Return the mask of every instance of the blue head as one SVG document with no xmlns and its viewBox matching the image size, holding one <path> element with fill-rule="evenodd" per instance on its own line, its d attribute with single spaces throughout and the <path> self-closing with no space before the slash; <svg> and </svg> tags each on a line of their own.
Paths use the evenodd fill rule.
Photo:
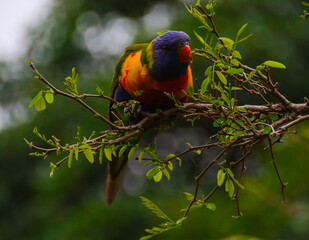
<svg viewBox="0 0 309 240">
<path fill-rule="evenodd" d="M 188 66 L 192 58 L 190 55 L 190 40 L 189 36 L 185 33 L 181 31 L 168 31 L 154 39 L 152 43 L 153 51 L 153 65 L 151 73 L 158 81 L 162 81 L 173 78 L 176 78 L 186 74 Z"/>
</svg>

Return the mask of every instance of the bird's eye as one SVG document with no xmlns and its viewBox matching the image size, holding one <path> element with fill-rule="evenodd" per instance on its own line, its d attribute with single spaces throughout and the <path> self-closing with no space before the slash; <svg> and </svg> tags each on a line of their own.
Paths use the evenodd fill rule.
<svg viewBox="0 0 309 240">
<path fill-rule="evenodd" d="M 180 42 L 178 45 L 179 48 L 181 48 L 185 46 L 185 45 L 189 45 L 190 43 L 187 41 L 183 42 Z"/>
</svg>

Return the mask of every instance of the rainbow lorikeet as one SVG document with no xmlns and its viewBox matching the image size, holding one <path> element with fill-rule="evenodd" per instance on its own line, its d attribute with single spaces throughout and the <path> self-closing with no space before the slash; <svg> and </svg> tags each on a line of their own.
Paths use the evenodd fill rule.
<svg viewBox="0 0 309 240">
<path fill-rule="evenodd" d="M 119 102 L 134 100 L 138 100 L 143 111 L 149 112 L 156 108 L 165 109 L 174 105 L 174 103 L 165 93 L 173 94 L 178 101 L 183 102 L 188 99 L 187 95 L 188 89 L 193 84 L 190 63 L 192 59 L 190 47 L 190 38 L 186 33 L 179 31 L 167 31 L 149 43 L 145 44 L 138 44 L 127 47 L 118 62 L 115 69 L 112 85 L 112 98 Z M 106 182 L 105 195 L 105 199 L 108 205 L 112 203 L 116 195 L 128 158 L 129 147 L 126 152 L 116 159 L 113 155 L 113 160 L 108 162 L 108 174 Z M 112 104 L 110 104 L 109 112 L 111 121 L 117 120 L 111 113 L 112 109 Z M 116 109 L 120 118 L 124 121 L 124 117 L 125 113 L 119 114 L 119 109 Z"/>
</svg>

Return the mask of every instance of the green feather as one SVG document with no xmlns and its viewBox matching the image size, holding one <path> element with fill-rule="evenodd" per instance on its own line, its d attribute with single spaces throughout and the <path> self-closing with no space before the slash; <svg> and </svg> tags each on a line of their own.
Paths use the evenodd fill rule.
<svg viewBox="0 0 309 240">
<path fill-rule="evenodd" d="M 122 65 L 128 56 L 133 52 L 139 51 L 143 50 L 143 56 L 145 51 L 146 53 L 146 49 L 149 44 L 150 43 L 144 43 L 142 44 L 138 44 L 130 46 L 125 49 L 123 54 L 118 61 L 116 65 L 111 86 L 112 93 L 111 96 L 113 96 L 116 89 L 117 89 L 119 82 L 119 78 L 121 71 Z"/>
<path fill-rule="evenodd" d="M 146 50 L 149 43 L 141 43 L 143 44 L 138 44 L 130 46 L 129 46 L 125 49 L 123 54 L 118 61 L 116 65 L 112 81 L 111 88 L 111 96 L 113 99 L 116 89 L 118 88 L 119 84 L 119 78 L 121 73 L 121 69 L 124 62 L 129 55 L 133 52 L 139 51 L 143 51 L 142 56 L 145 55 L 146 55 Z M 109 107 L 109 115 L 110 119 L 112 119 L 111 112 L 111 108 L 113 104 L 114 103 L 110 102 Z"/>
</svg>

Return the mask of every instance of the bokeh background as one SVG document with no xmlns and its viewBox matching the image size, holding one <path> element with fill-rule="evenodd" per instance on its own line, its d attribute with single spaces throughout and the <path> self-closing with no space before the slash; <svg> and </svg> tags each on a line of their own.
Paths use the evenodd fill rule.
<svg viewBox="0 0 309 240">
<path fill-rule="evenodd" d="M 149 182 L 145 177 L 145 167 L 131 160 L 117 199 L 111 207 L 107 207 L 104 201 L 104 186 L 107 164 L 99 165 L 97 158 L 92 166 L 85 158 L 74 162 L 70 170 L 65 164 L 56 172 L 53 178 L 49 177 L 49 161 L 58 161 L 63 156 L 52 156 L 45 160 L 29 156 L 30 150 L 24 141 L 24 137 L 38 144 L 44 144 L 31 133 L 35 126 L 47 136 L 55 135 L 63 141 L 71 143 L 79 125 L 83 136 L 89 136 L 93 130 L 98 132 L 108 127 L 100 121 L 92 118 L 90 114 L 75 103 L 62 97 L 56 97 L 55 102 L 44 111 L 39 113 L 28 106 L 35 94 L 45 86 L 33 78 L 34 74 L 24 59 L 31 59 L 43 75 L 59 88 L 63 88 L 62 82 L 74 65 L 80 74 L 79 86 L 80 92 L 94 93 L 97 84 L 108 94 L 114 66 L 125 47 L 133 43 L 147 42 L 156 36 L 156 32 L 166 29 L 183 30 L 191 36 L 193 47 L 201 47 L 194 37 L 193 30 L 203 33 L 198 24 L 185 9 L 183 1 L 101 0 L 13 0 L 0 2 L 0 223 L 0 239 L 137 239 L 144 235 L 144 229 L 159 224 L 159 220 L 141 204 L 138 196 L 142 195 L 152 200 L 174 219 L 181 217 L 179 210 L 187 206 L 183 192 L 194 192 L 194 177 L 216 152 L 207 152 L 198 158 L 193 154 L 185 157 L 181 168 L 176 167 L 169 182 L 165 179 L 158 183 Z M 210 200 L 217 205 L 217 210 L 213 212 L 205 208 L 190 211 L 189 220 L 180 230 L 167 232 L 155 239 L 235 239 L 240 236 L 252 236 L 263 239 L 307 239 L 309 235 L 309 124 L 303 123 L 295 128 L 299 134 L 285 137 L 283 144 L 276 145 L 274 150 L 283 179 L 289 183 L 286 192 L 289 202 L 285 207 L 281 205 L 281 189 L 270 159 L 269 152 L 263 150 L 262 145 L 248 158 L 244 184 L 246 188 L 240 192 L 241 211 L 245 214 L 240 218 L 232 218 L 236 213 L 235 202 L 229 199 L 223 188 Z M 215 19 L 220 35 L 232 38 L 243 24 L 249 23 L 245 33 L 254 33 L 251 38 L 239 46 L 244 63 L 253 67 L 266 60 L 276 60 L 284 63 L 288 68 L 283 71 L 273 71 L 273 78 L 279 81 L 280 89 L 287 97 L 296 102 L 302 102 L 304 96 L 309 97 L 309 19 L 302 20 L 299 16 L 304 8 L 299 0 L 218 0 Z M 178 152 L 185 148 L 185 141 L 193 145 L 204 143 L 211 131 L 210 122 L 193 128 L 183 124 L 157 135 L 159 152 L 163 155 L 171 151 Z M 206 195 L 215 183 L 216 169 L 204 178 L 201 190 Z M 207 62 L 194 58 L 193 73 L 201 81 Z M 95 100 L 89 103 L 106 115 L 107 101 Z M 231 159 L 240 153 L 235 152 L 227 157 Z M 240 102 L 250 101 L 244 95 Z M 186 4 L 195 4 L 187 0 Z"/>
</svg>

